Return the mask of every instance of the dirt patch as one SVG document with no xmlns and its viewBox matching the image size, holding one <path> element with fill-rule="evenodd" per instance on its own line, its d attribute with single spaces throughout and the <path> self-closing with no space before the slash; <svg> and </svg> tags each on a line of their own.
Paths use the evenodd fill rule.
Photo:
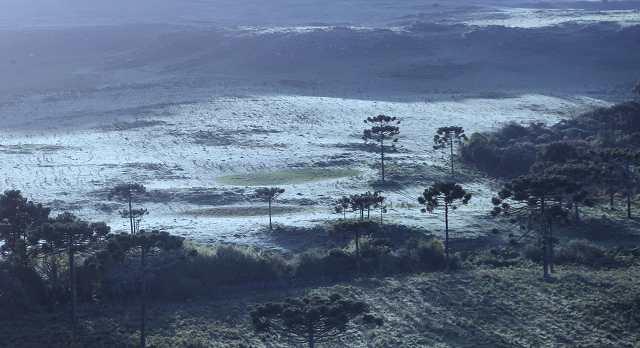
<svg viewBox="0 0 640 348">
<path fill-rule="evenodd" d="M 138 120 L 131 122 L 116 122 L 111 124 L 105 125 L 100 126 L 99 128 L 104 131 L 124 131 L 136 129 L 140 128 L 153 127 L 163 125 L 167 123 L 163 121 L 153 120 Z"/>
<path fill-rule="evenodd" d="M 195 210 L 183 212 L 182 214 L 191 216 L 202 217 L 242 217 L 263 216 L 268 215 L 269 212 L 267 206 L 235 206 L 231 207 L 219 207 Z M 281 206 L 272 206 L 271 213 L 273 215 L 280 215 L 300 212 L 303 209 L 299 207 Z"/>
<path fill-rule="evenodd" d="M 145 200 L 151 202 L 161 203 L 174 202 L 186 202 L 191 204 L 206 205 L 224 205 L 235 204 L 247 201 L 249 197 L 243 189 L 238 189 L 224 190 L 213 188 L 190 188 L 186 189 L 173 189 L 153 190 Z"/>
<path fill-rule="evenodd" d="M 286 185 L 319 181 L 355 176 L 363 173 L 359 170 L 345 169 L 318 169 L 310 168 L 308 169 L 296 169 L 287 171 L 275 172 L 251 173 L 232 175 L 216 178 L 216 181 L 226 185 L 245 186 L 259 186 L 282 185 Z"/>
</svg>

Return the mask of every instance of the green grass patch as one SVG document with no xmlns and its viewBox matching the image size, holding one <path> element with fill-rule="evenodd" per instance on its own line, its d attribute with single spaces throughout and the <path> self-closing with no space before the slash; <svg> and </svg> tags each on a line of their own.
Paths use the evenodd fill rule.
<svg viewBox="0 0 640 348">
<path fill-rule="evenodd" d="M 309 168 L 307 169 L 299 169 L 283 171 L 256 173 L 249 173 L 230 175 L 217 178 L 216 181 L 222 184 L 240 186 L 260 186 L 285 185 L 303 183 L 327 180 L 354 176 L 362 174 L 360 170 L 344 169 L 331 169 Z"/>
<path fill-rule="evenodd" d="M 264 216 L 268 215 L 268 207 L 266 204 L 263 206 L 230 206 L 218 207 L 188 211 L 182 214 L 193 216 L 216 217 L 239 217 L 260 216 Z M 272 206 L 272 215 L 279 215 L 299 212 L 303 209 L 299 207 L 281 206 Z"/>
</svg>

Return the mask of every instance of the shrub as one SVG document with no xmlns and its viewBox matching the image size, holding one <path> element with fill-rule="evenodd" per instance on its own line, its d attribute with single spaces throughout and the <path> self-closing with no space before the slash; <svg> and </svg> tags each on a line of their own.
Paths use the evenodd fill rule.
<svg viewBox="0 0 640 348">
<path fill-rule="evenodd" d="M 515 123 L 510 123 L 502 128 L 500 131 L 500 135 L 507 140 L 512 140 L 512 139 L 516 140 L 529 134 L 529 130 L 523 126 Z"/>
<path fill-rule="evenodd" d="M 317 248 L 312 250 L 301 253 L 295 255 L 291 261 L 291 264 L 293 268 L 293 273 L 294 277 L 309 278 L 323 276 L 323 260 L 328 254 L 326 250 L 321 248 Z"/>
<path fill-rule="evenodd" d="M 516 176 L 528 174 L 531 166 L 536 162 L 536 158 L 537 148 L 531 143 L 520 143 L 518 144 L 511 145 L 505 148 L 500 158 L 500 162 L 498 174 L 505 177 L 516 177 Z"/>
<path fill-rule="evenodd" d="M 531 259 L 534 263 L 538 263 L 542 261 L 543 256 L 543 252 L 539 245 L 532 244 L 527 244 L 523 249 L 523 256 L 527 259 Z"/>
<path fill-rule="evenodd" d="M 24 312 L 38 307 L 38 305 L 46 304 L 48 300 L 46 295 L 47 293 L 44 283 L 40 277 L 33 269 L 0 261 L 0 315 L 10 315 L 17 312 Z"/>
<path fill-rule="evenodd" d="M 500 248 L 498 249 L 494 248 L 492 249 L 486 249 L 482 250 L 473 258 L 472 262 L 478 265 L 482 264 L 487 265 L 491 265 L 495 267 L 503 267 L 517 264 L 518 262 L 519 254 L 512 248 Z"/>
<path fill-rule="evenodd" d="M 418 268 L 430 271 L 446 269 L 446 261 L 443 242 L 437 238 L 433 238 L 428 241 L 421 239 L 412 238 L 407 243 L 407 248 L 398 249 L 394 254 L 396 258 L 395 262 L 398 268 L 403 269 L 414 269 Z M 459 255 L 452 255 L 450 261 L 452 269 L 457 269 L 461 264 Z"/>
<path fill-rule="evenodd" d="M 554 256 L 554 260 L 557 264 L 570 263 L 579 263 L 589 265 L 595 265 L 600 261 L 604 259 L 606 255 L 606 249 L 586 240 L 571 240 L 557 251 Z"/>
<path fill-rule="evenodd" d="M 186 300 L 194 296 L 205 295 L 213 288 L 220 285 L 232 285 L 253 282 L 264 282 L 273 281 L 291 276 L 292 268 L 280 254 L 257 251 L 251 246 L 245 247 L 217 243 L 212 247 L 197 245 L 190 241 L 185 241 L 183 247 L 189 250 L 195 249 L 198 253 L 195 257 L 183 261 L 161 270 L 153 279 L 149 286 L 150 295 L 175 300 Z"/>
<path fill-rule="evenodd" d="M 318 248 L 295 255 L 290 263 L 293 268 L 293 276 L 300 278 L 311 278 L 328 276 L 335 277 L 340 277 L 345 276 L 356 270 L 355 255 L 355 251 L 350 250 L 348 246 L 347 248 L 334 248 L 328 251 L 322 248 Z"/>
</svg>

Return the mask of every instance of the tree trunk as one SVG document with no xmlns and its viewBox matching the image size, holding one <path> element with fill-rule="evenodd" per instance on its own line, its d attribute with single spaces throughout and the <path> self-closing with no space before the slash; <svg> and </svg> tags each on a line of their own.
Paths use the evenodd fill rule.
<svg viewBox="0 0 640 348">
<path fill-rule="evenodd" d="M 141 257 L 142 275 L 141 290 L 142 294 L 141 299 L 141 328 L 140 330 L 141 334 L 140 339 L 140 347 L 143 348 L 146 346 L 146 302 L 147 298 L 146 283 L 146 250 L 145 246 L 142 246 Z"/>
<path fill-rule="evenodd" d="M 554 266 L 554 249 L 552 233 L 552 225 L 550 222 L 549 227 L 549 234 L 548 232 L 549 240 L 549 261 L 550 273 L 554 274 L 555 273 Z"/>
<path fill-rule="evenodd" d="M 382 275 L 383 271 L 383 249 L 384 248 L 380 247 L 379 252 L 379 262 L 380 272 Z"/>
<path fill-rule="evenodd" d="M 361 273 L 360 261 L 359 246 L 359 229 L 356 228 L 355 234 L 356 233 L 355 237 L 356 255 L 357 266 L 358 274 L 359 276 Z"/>
<path fill-rule="evenodd" d="M 52 286 L 56 291 L 58 288 L 58 268 L 57 261 L 53 256 L 49 259 L 52 260 L 51 269 L 50 281 L 52 285 Z"/>
<path fill-rule="evenodd" d="M 448 203 L 445 202 L 445 244 L 446 264 L 446 270 L 448 274 L 450 272 L 450 268 L 449 247 L 449 240 L 448 219 Z"/>
<path fill-rule="evenodd" d="M 610 207 L 612 211 L 614 208 L 614 200 L 613 181 L 613 168 L 610 168 L 609 173 L 610 171 Z"/>
<path fill-rule="evenodd" d="M 382 182 L 384 185 L 385 181 L 385 175 L 384 156 L 384 134 L 381 134 L 381 166 Z"/>
<path fill-rule="evenodd" d="M 129 192 L 128 199 L 129 213 L 131 232 L 131 234 L 134 234 L 133 215 L 132 214 L 131 194 L 131 192 Z"/>
<path fill-rule="evenodd" d="M 548 270 L 549 264 L 548 251 L 549 253 L 548 243 L 549 243 L 546 229 L 545 210 L 545 204 L 544 193 L 541 197 L 541 209 L 542 223 L 542 227 L 543 247 L 542 245 L 543 251 L 543 280 L 549 280 L 549 274 Z"/>
<path fill-rule="evenodd" d="M 631 216 L 631 199 L 630 180 L 629 161 L 627 158 L 626 165 L 626 180 L 627 200 L 627 216 L 630 220 Z"/>
<path fill-rule="evenodd" d="M 269 223 L 270 229 L 272 229 L 272 225 L 271 210 L 272 212 L 271 207 L 271 198 L 269 195 L 268 199 L 269 213 Z"/>
<path fill-rule="evenodd" d="M 315 340 L 313 328 L 313 326 L 310 322 L 309 329 L 309 334 L 308 338 L 309 348 L 314 348 L 315 344 Z"/>
<path fill-rule="evenodd" d="M 72 333 L 74 338 L 76 337 L 77 329 L 77 320 L 76 299 L 76 295 L 75 272 L 75 262 L 74 258 L 73 243 L 69 247 L 69 263 L 71 294 L 71 305 L 72 327 Z M 71 243 L 71 237 L 70 240 Z"/>
<path fill-rule="evenodd" d="M 454 179 L 454 171 L 453 154 L 453 138 L 451 138 L 450 147 L 450 151 L 451 151 L 450 155 L 451 161 L 451 175 L 453 181 Z"/>
<path fill-rule="evenodd" d="M 580 225 L 579 206 L 578 208 L 579 203 L 577 201 L 575 202 L 574 203 L 575 211 L 575 215 L 576 225 Z"/>
</svg>

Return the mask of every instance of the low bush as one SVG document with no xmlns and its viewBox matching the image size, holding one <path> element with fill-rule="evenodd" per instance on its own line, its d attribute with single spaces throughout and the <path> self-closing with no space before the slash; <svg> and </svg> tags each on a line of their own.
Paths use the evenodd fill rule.
<svg viewBox="0 0 640 348">
<path fill-rule="evenodd" d="M 0 315 L 4 316 L 13 313 L 25 312 L 35 308 L 48 302 L 46 288 L 44 283 L 40 277 L 33 269 L 11 264 L 8 262 L 0 261 Z"/>
<path fill-rule="evenodd" d="M 535 244 L 529 244 L 524 247 L 522 252 L 524 257 L 534 262 L 534 263 L 538 263 L 542 262 L 543 256 L 544 254 L 540 246 Z"/>
<path fill-rule="evenodd" d="M 424 270 L 431 271 L 442 270 L 446 268 L 446 257 L 444 251 L 444 245 L 442 241 L 436 238 L 432 238 L 429 240 L 413 238 L 406 242 L 406 247 L 399 249 L 394 252 L 395 258 L 395 266 L 401 270 Z M 450 260 L 452 269 L 456 269 L 460 268 L 461 260 L 457 254 L 452 254 Z"/>
<path fill-rule="evenodd" d="M 554 262 L 558 264 L 571 263 L 577 263 L 594 266 L 605 259 L 607 255 L 607 249 L 604 248 L 586 240 L 572 240 L 558 249 L 554 256 Z"/>
<path fill-rule="evenodd" d="M 256 251 L 252 246 L 244 247 L 218 243 L 211 247 L 196 244 L 187 240 L 183 247 L 197 250 L 197 256 L 176 263 L 171 266 L 159 271 L 149 284 L 150 295 L 173 300 L 186 300 L 195 296 L 205 295 L 209 291 L 220 285 L 233 285 L 254 282 L 268 282 L 290 277 L 292 273 L 292 268 L 280 254 L 276 253 L 269 254 L 264 251 Z"/>
<path fill-rule="evenodd" d="M 486 249 L 482 250 L 475 255 L 472 259 L 472 263 L 478 265 L 491 265 L 495 267 L 504 267 L 513 265 L 517 264 L 520 260 L 520 254 L 514 248 L 510 247 L 504 248 L 498 248 Z"/>
</svg>

